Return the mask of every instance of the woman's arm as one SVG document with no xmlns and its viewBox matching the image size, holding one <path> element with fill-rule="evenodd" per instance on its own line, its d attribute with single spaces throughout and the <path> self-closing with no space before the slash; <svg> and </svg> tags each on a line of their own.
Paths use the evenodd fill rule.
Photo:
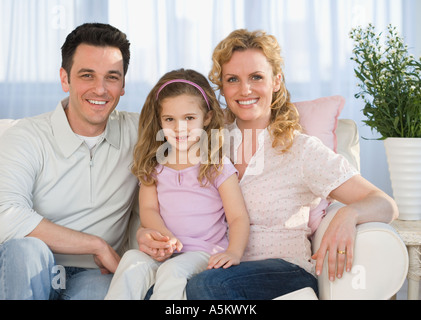
<svg viewBox="0 0 421 320">
<path fill-rule="evenodd" d="M 328 255 L 328 262 L 329 278 L 332 282 L 335 278 L 335 271 L 337 268 L 336 277 L 341 278 L 345 267 L 348 273 L 352 267 L 354 245 L 357 225 L 368 222 L 380 222 L 389 223 L 398 217 L 398 210 L 395 201 L 385 193 L 360 176 L 361 175 L 357 175 L 347 181 L 336 189 L 331 192 L 330 197 L 347 205 L 340 209 L 330 223 L 323 237 L 320 248 L 313 256 L 316 261 L 316 275 L 321 273 L 325 256 Z M 337 253 L 339 252 L 345 252 L 345 254 Z"/>
<path fill-rule="evenodd" d="M 248 214 L 242 193 L 238 183 L 238 178 L 236 174 L 234 174 L 223 182 L 219 188 L 219 191 L 223 204 L 227 221 L 229 226 L 229 244 L 226 251 L 212 256 L 209 261 L 208 269 L 224 267 L 225 268 L 239 264 L 248 243 L 250 223 Z"/>
</svg>

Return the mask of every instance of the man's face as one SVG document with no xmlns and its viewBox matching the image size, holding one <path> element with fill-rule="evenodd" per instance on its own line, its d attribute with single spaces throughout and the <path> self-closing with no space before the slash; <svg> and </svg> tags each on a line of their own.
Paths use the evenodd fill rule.
<svg viewBox="0 0 421 320">
<path fill-rule="evenodd" d="M 85 136 L 98 136 L 104 131 L 110 114 L 116 107 L 119 101 L 120 97 L 124 95 L 124 77 L 123 60 L 121 52 L 118 48 L 112 47 L 99 47 L 85 44 L 81 44 L 77 48 L 73 58 L 73 64 L 69 76 L 63 68 L 60 69 L 60 75 L 62 87 L 65 92 L 69 92 L 69 104 L 66 113 L 70 126 L 75 133 Z"/>
</svg>

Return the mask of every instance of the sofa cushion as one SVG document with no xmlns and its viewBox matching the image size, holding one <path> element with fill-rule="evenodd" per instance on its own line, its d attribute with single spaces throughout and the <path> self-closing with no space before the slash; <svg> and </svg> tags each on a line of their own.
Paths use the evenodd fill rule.
<svg viewBox="0 0 421 320">
<path fill-rule="evenodd" d="M 336 134 L 338 143 L 337 148 L 337 152 L 342 155 L 360 172 L 360 152 L 359 135 L 356 123 L 350 119 L 339 119 Z"/>
<path fill-rule="evenodd" d="M 300 123 L 303 129 L 306 134 L 318 137 L 325 145 L 336 152 L 337 150 L 337 141 L 336 130 L 339 116 L 345 105 L 345 99 L 341 96 L 330 96 L 308 101 L 298 102 L 294 103 L 300 115 Z"/>
</svg>

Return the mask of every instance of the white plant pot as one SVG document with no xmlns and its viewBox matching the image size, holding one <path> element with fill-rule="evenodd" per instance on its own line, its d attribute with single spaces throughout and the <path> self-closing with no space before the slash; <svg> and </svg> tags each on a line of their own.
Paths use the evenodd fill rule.
<svg viewBox="0 0 421 320">
<path fill-rule="evenodd" d="M 399 208 L 399 219 L 404 220 L 421 220 L 421 138 L 387 138 L 384 142 L 389 168 L 390 176 L 394 198 Z"/>
</svg>

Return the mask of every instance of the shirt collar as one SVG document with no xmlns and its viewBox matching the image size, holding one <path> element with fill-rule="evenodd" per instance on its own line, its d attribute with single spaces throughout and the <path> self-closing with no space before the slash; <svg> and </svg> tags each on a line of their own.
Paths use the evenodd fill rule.
<svg viewBox="0 0 421 320">
<path fill-rule="evenodd" d="M 230 131 L 235 130 L 235 133 L 236 137 L 240 137 L 242 140 L 242 135 L 241 131 L 238 126 L 237 123 L 236 118 L 233 123 L 229 124 L 226 125 L 226 129 L 227 129 Z M 266 133 L 269 133 L 269 128 L 267 127 L 259 133 L 258 138 L 258 142 L 260 146 L 263 142 L 264 144 L 264 140 Z M 239 146 L 238 144 L 237 149 Z"/>
<path fill-rule="evenodd" d="M 121 135 L 120 124 L 120 115 L 118 111 L 114 110 L 110 115 L 108 121 L 105 132 L 105 140 L 111 145 L 117 149 L 120 149 L 120 140 Z"/>
<path fill-rule="evenodd" d="M 64 110 L 67 106 L 69 102 L 69 98 L 64 98 L 57 106 L 51 117 L 52 130 L 58 145 L 66 158 L 70 157 L 81 145 L 84 142 L 79 138 L 78 138 L 71 128 Z M 120 148 L 120 131 L 119 116 L 118 112 L 114 110 L 108 120 L 105 132 L 105 140 L 111 145 L 118 149 Z"/>
<path fill-rule="evenodd" d="M 234 137 L 233 145 L 231 145 L 232 141 L 227 136 L 225 139 L 225 143 L 228 143 L 230 148 L 231 159 L 232 159 L 234 163 L 237 163 L 237 155 L 238 149 L 240 146 L 242 142 L 243 136 L 242 138 L 242 133 L 237 124 L 236 118 L 233 123 L 229 124 L 227 124 L 225 128 L 229 131 L 228 132 L 229 136 Z M 258 148 L 256 152 L 256 155 L 264 146 L 266 137 L 269 137 L 269 132 L 268 128 L 266 128 L 260 132 L 257 139 L 258 143 Z"/>
</svg>

